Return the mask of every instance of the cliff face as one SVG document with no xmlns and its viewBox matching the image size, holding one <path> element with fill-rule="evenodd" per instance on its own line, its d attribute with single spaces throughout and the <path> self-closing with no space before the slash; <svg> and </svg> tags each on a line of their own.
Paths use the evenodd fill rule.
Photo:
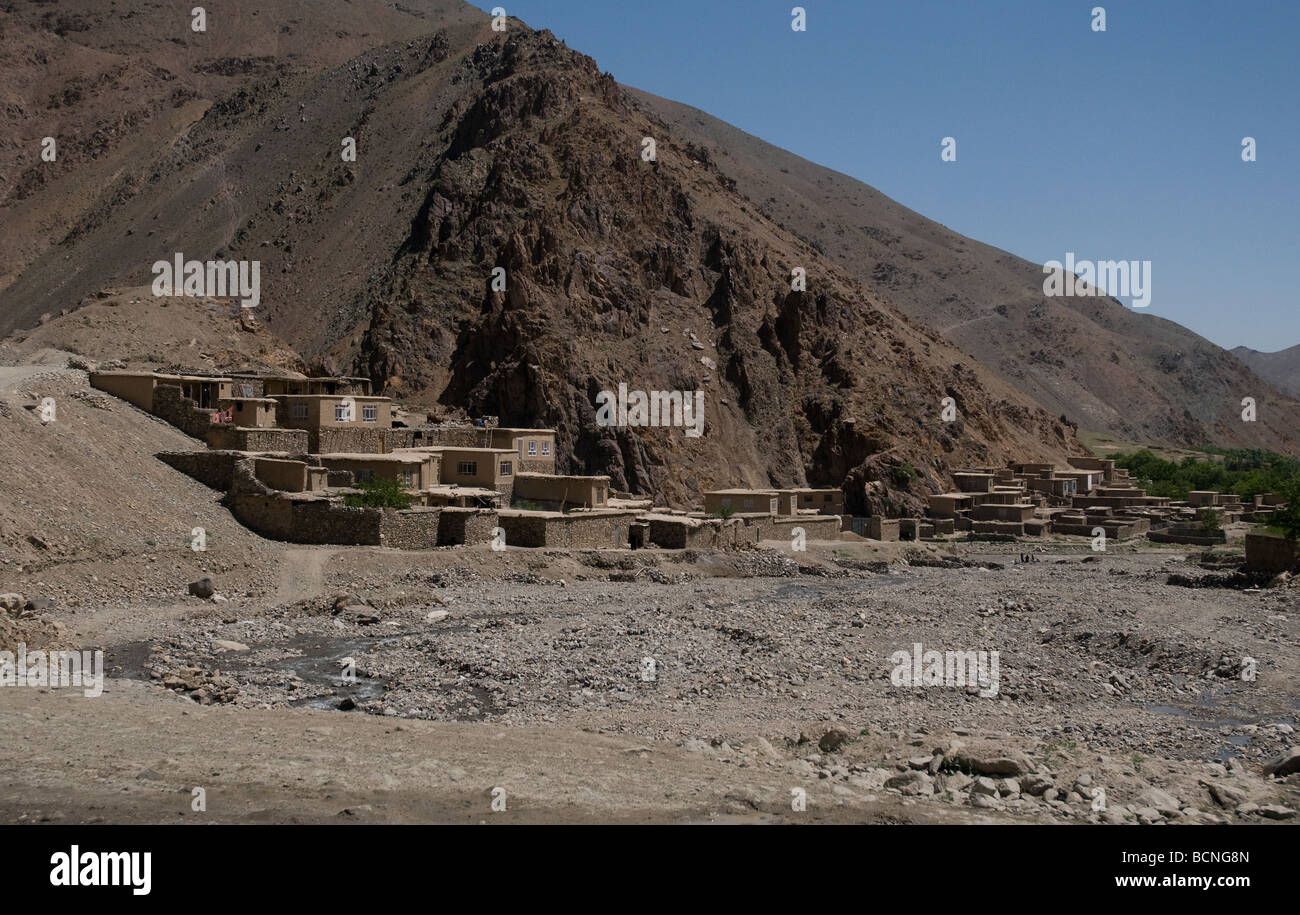
<svg viewBox="0 0 1300 915">
<path fill-rule="evenodd" d="M 951 464 L 1063 452 L 1072 445 L 1072 431 L 990 377 L 965 356 L 881 303 L 863 285 L 756 212 L 701 149 L 679 142 L 663 123 L 647 115 L 594 63 L 544 34 L 518 30 L 469 54 L 453 80 L 472 86 L 439 123 L 442 152 L 423 176 L 424 196 L 394 259 L 365 296 L 372 307 L 359 356 L 364 369 L 398 395 L 431 397 L 511 424 L 540 421 L 559 429 L 565 470 L 609 472 L 617 487 L 679 499 L 717 485 L 850 484 L 852 508 L 903 507 Z M 692 440 L 680 429 L 604 429 L 595 423 L 596 395 L 621 384 L 641 391 L 705 391 L 706 435 Z M 961 419 L 941 421 L 942 400 L 951 396 Z M 792 291 L 794 269 L 806 271 L 806 291 Z M 655 162 L 643 159 L 645 137 L 655 140 Z M 879 479 L 893 494 L 867 484 Z M 506 288 L 493 287 L 494 269 Z"/>
</svg>

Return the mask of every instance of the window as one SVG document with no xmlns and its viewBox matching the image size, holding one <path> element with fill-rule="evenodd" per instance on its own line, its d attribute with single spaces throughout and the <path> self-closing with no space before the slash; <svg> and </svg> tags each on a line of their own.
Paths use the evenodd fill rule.
<svg viewBox="0 0 1300 915">
<path fill-rule="evenodd" d="M 464 461 L 457 464 L 457 474 L 461 476 L 477 476 L 477 461 Z"/>
<path fill-rule="evenodd" d="M 408 487 L 413 487 L 413 472 L 409 467 L 403 470 L 403 478 L 404 484 Z"/>
<path fill-rule="evenodd" d="M 241 395 L 244 397 L 249 398 L 255 397 L 253 385 L 244 384 L 240 386 Z"/>
<path fill-rule="evenodd" d="M 596 491 L 595 502 L 596 505 L 604 504 L 605 498 L 605 490 L 601 487 L 597 487 Z"/>
<path fill-rule="evenodd" d="M 357 483 L 373 483 L 375 479 L 375 471 L 372 469 L 357 470 L 355 475 Z"/>
<path fill-rule="evenodd" d="M 508 476 L 512 475 L 512 462 L 508 461 L 502 461 L 500 465 L 500 476 Z"/>
<path fill-rule="evenodd" d="M 743 499 L 743 508 L 745 511 L 749 511 L 753 509 L 754 505 L 754 500 L 748 497 Z"/>
<path fill-rule="evenodd" d="M 528 445 L 528 455 L 532 457 L 537 455 L 537 442 L 529 440 Z"/>
<path fill-rule="evenodd" d="M 340 403 L 335 405 L 335 422 L 352 422 L 351 403 Z"/>
<path fill-rule="evenodd" d="M 365 405 L 363 408 L 363 422 L 377 422 L 378 414 L 378 405 Z"/>
<path fill-rule="evenodd" d="M 308 417 L 308 406 L 305 404 L 294 404 L 292 408 L 292 415 L 295 420 L 306 420 Z"/>
<path fill-rule="evenodd" d="M 832 494 L 824 494 L 824 503 L 832 503 Z"/>
<path fill-rule="evenodd" d="M 721 508 L 730 508 L 732 504 L 732 501 L 730 497 L 722 497 L 720 501 Z"/>
<path fill-rule="evenodd" d="M 544 440 L 541 445 L 541 454 L 544 456 L 549 456 L 551 452 L 551 442 L 548 440 Z"/>
</svg>

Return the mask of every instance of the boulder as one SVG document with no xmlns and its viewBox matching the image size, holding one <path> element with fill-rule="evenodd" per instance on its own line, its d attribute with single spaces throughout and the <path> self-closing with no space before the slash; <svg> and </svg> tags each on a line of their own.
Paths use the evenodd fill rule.
<svg viewBox="0 0 1300 915">
<path fill-rule="evenodd" d="M 188 593 L 202 599 L 210 599 L 215 592 L 215 588 L 214 584 L 210 578 L 206 577 L 193 582 L 188 585 Z"/>
<path fill-rule="evenodd" d="M 979 775 L 993 777 L 1016 777 L 1028 774 L 1033 770 L 1033 764 L 1025 755 L 1017 751 L 1004 752 L 997 750 L 983 751 L 964 747 L 945 759 L 945 766 Z"/>
<path fill-rule="evenodd" d="M 1149 787 L 1138 794 L 1135 803 L 1141 807 L 1153 808 L 1163 816 L 1168 817 L 1177 816 L 1181 809 L 1181 804 L 1177 798 L 1161 789 L 1154 787 Z"/>
<path fill-rule="evenodd" d="M 1295 772 L 1300 772 L 1300 746 L 1294 746 L 1264 764 L 1263 771 L 1265 775 L 1271 775 L 1277 778 L 1282 778 Z"/>
<path fill-rule="evenodd" d="M 843 730 L 833 728 L 828 730 L 823 734 L 818 742 L 818 746 L 821 751 L 825 753 L 836 752 L 848 741 L 849 735 Z"/>
<path fill-rule="evenodd" d="M 930 796 L 934 794 L 934 788 L 932 779 L 927 773 L 915 770 L 910 770 L 894 776 L 885 781 L 884 787 L 899 790 L 904 796 Z"/>
</svg>

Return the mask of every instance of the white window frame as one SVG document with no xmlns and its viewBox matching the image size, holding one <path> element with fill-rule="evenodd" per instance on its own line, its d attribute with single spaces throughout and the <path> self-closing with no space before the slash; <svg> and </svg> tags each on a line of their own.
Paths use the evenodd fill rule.
<svg viewBox="0 0 1300 915">
<path fill-rule="evenodd" d="M 537 442 L 531 439 L 528 443 L 528 456 L 532 457 L 537 455 Z"/>
<path fill-rule="evenodd" d="M 378 421 L 378 404 L 369 404 L 362 407 L 362 416 L 363 422 L 369 422 L 373 423 Z"/>
<path fill-rule="evenodd" d="M 542 456 L 549 456 L 551 452 L 551 444 L 549 440 L 543 440 L 541 447 L 541 452 Z"/>
</svg>

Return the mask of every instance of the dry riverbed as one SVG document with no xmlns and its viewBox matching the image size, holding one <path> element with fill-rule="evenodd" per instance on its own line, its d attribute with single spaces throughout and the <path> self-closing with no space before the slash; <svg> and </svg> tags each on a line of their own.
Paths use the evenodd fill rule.
<svg viewBox="0 0 1300 915">
<path fill-rule="evenodd" d="M 849 542 L 790 551 L 597 553 L 475 549 L 413 554 L 374 549 L 282 549 L 278 591 L 214 577 L 216 596 L 46 613 L 86 646 L 106 648 L 109 683 L 103 696 L 87 700 L 66 690 L 12 689 L 0 709 L 5 741 L 0 815 L 6 821 L 476 821 L 496 815 L 502 820 L 972 822 L 1292 822 L 1300 803 L 1300 654 L 1296 653 L 1299 588 L 1230 589 L 1169 584 L 1171 573 L 1195 584 L 1216 574 L 1172 549 L 1122 549 L 1098 555 L 1069 544 L 1037 544 L 1033 562 L 1018 562 L 1023 545 L 966 545 L 945 549 Z M 983 652 L 982 680 L 914 685 L 899 679 L 900 662 L 929 652 Z M 190 809 L 192 788 L 206 787 L 208 811 Z"/>
</svg>

